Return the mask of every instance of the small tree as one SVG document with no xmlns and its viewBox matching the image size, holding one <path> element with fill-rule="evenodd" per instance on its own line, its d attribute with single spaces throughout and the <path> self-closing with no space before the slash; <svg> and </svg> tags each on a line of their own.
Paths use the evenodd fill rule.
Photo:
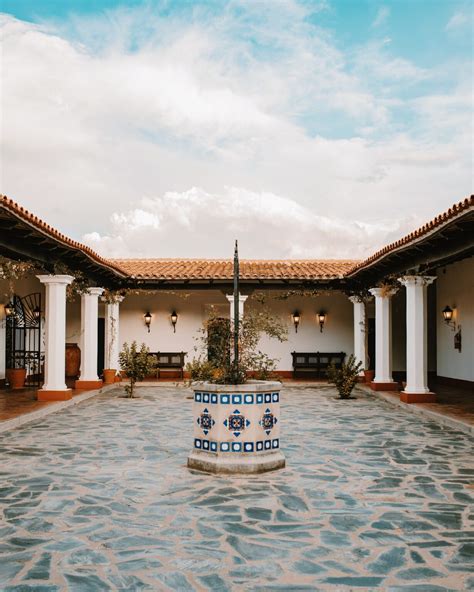
<svg viewBox="0 0 474 592">
<path fill-rule="evenodd" d="M 333 363 L 328 369 L 328 381 L 335 385 L 341 399 L 348 399 L 350 396 L 358 380 L 358 376 L 362 366 L 362 362 L 357 362 L 355 357 L 352 353 L 348 359 L 347 363 L 342 363 L 341 368 L 336 368 Z"/>
<path fill-rule="evenodd" d="M 270 314 L 269 310 L 262 306 L 259 310 L 251 309 L 247 311 L 241 320 L 239 328 L 239 361 L 236 365 L 231 354 L 234 334 L 233 329 L 233 324 L 213 316 L 205 322 L 199 333 L 200 348 L 201 354 L 188 363 L 186 369 L 191 374 L 191 381 L 208 381 L 218 384 L 241 384 L 247 381 L 248 376 L 254 376 L 258 379 L 273 378 L 276 360 L 269 357 L 258 349 L 260 339 L 264 335 L 276 339 L 281 342 L 287 340 L 287 328 L 279 319 Z"/>
<path fill-rule="evenodd" d="M 143 343 L 138 350 L 137 342 L 133 341 L 130 346 L 126 343 L 123 344 L 123 348 L 119 355 L 119 361 L 121 369 L 130 381 L 129 385 L 125 385 L 125 391 L 129 398 L 133 398 L 134 394 L 135 383 L 142 380 L 151 373 L 156 365 L 156 357 L 149 354 L 149 348 Z"/>
</svg>

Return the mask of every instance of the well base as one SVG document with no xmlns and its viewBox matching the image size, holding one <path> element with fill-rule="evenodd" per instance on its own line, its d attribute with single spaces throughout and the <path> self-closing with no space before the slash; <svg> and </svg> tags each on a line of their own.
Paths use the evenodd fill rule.
<svg viewBox="0 0 474 592">
<path fill-rule="evenodd" d="M 258 455 L 250 458 L 246 457 L 229 458 L 216 456 L 193 450 L 188 457 L 187 464 L 188 468 L 214 474 L 258 474 L 279 469 L 284 468 L 286 463 L 284 455 L 280 451 L 266 455 Z"/>
</svg>

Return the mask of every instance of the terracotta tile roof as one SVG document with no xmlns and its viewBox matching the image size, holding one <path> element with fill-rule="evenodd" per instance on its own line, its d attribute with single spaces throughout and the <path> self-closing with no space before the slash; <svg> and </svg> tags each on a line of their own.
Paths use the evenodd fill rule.
<svg viewBox="0 0 474 592">
<path fill-rule="evenodd" d="M 23 220 L 57 241 L 62 243 L 67 246 L 80 251 L 87 257 L 94 260 L 98 264 L 109 268 L 123 276 L 123 271 L 112 262 L 100 256 L 88 247 L 67 237 L 15 202 L 6 196 L 1 194 L 1 201 L 0 206 L 12 213 L 17 217 Z"/>
<path fill-rule="evenodd" d="M 113 259 L 112 262 L 137 279 L 170 280 L 230 280 L 233 276 L 233 260 L 181 259 Z M 240 260 L 240 277 L 244 280 L 297 280 L 330 279 L 342 278 L 347 271 L 354 267 L 355 260 Z"/>
<path fill-rule="evenodd" d="M 455 218 L 466 213 L 470 210 L 474 210 L 474 195 L 472 195 L 455 204 L 446 211 L 436 217 L 416 230 L 402 238 L 384 247 L 363 261 L 358 263 L 345 274 L 352 275 L 356 272 L 375 263 L 377 260 L 381 259 L 391 252 L 406 246 L 438 230 L 443 226 Z"/>
<path fill-rule="evenodd" d="M 136 279 L 161 280 L 230 280 L 233 276 L 233 260 L 205 259 L 105 259 L 88 247 L 67 237 L 7 197 L 2 195 L 0 206 L 28 224 L 35 227 L 43 233 L 66 246 L 81 252 L 88 258 L 122 276 L 129 276 Z M 474 196 L 471 195 L 410 234 L 378 251 L 364 261 L 342 260 L 240 260 L 241 279 L 248 280 L 314 280 L 337 279 L 356 275 L 358 271 L 371 266 L 391 252 L 409 245 L 432 233 L 459 216 L 474 208 Z"/>
</svg>

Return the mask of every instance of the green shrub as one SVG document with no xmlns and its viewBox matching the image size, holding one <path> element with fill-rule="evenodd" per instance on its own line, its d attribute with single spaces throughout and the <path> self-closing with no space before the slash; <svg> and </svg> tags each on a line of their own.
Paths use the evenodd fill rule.
<svg viewBox="0 0 474 592">
<path fill-rule="evenodd" d="M 218 384 L 244 384 L 249 376 L 264 380 L 272 377 L 277 362 L 258 349 L 260 339 L 264 334 L 281 342 L 287 340 L 287 328 L 279 319 L 271 315 L 263 305 L 258 309 L 251 309 L 243 315 L 239 328 L 239 363 L 236 365 L 232 357 L 233 339 L 233 325 L 229 320 L 212 316 L 204 325 L 198 337 L 201 347 L 195 347 L 196 351 L 200 350 L 201 354 L 196 357 L 186 366 L 186 370 L 190 373 L 191 381 L 208 381 Z"/>
<path fill-rule="evenodd" d="M 134 394 L 135 383 L 142 380 L 153 371 L 157 363 L 156 356 L 150 355 L 148 347 L 143 343 L 138 350 L 137 342 L 133 341 L 130 346 L 126 343 L 123 344 L 123 348 L 119 355 L 119 361 L 121 369 L 130 381 L 129 385 L 125 385 L 125 391 L 129 398 L 133 398 Z"/>
<path fill-rule="evenodd" d="M 352 353 L 348 359 L 347 363 L 342 363 L 341 368 L 336 368 L 334 364 L 328 368 L 328 381 L 335 385 L 341 399 L 348 399 L 350 396 L 358 380 L 358 376 L 362 368 L 362 362 L 357 362 L 355 357 Z"/>
</svg>

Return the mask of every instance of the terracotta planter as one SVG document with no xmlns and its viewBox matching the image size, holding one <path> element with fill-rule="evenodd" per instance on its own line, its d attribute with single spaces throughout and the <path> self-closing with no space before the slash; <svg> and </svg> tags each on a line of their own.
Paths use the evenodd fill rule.
<svg viewBox="0 0 474 592">
<path fill-rule="evenodd" d="M 371 383 L 374 379 L 375 375 L 375 371 L 373 370 L 364 370 L 365 382 L 367 383 Z"/>
<path fill-rule="evenodd" d="M 112 384 L 115 382 L 116 370 L 114 369 L 105 369 L 104 368 L 103 373 L 104 384 Z"/>
<path fill-rule="evenodd" d="M 76 343 L 66 343 L 65 361 L 66 369 L 66 378 L 77 378 L 79 375 L 81 357 L 81 353 L 80 349 Z"/>
<path fill-rule="evenodd" d="M 121 377 L 120 375 L 116 375 L 115 378 L 115 382 L 117 383 L 121 382 Z"/>
<path fill-rule="evenodd" d="M 20 389 L 24 388 L 26 377 L 26 370 L 27 369 L 23 368 L 18 369 L 6 369 L 6 376 L 8 380 L 11 389 L 13 390 Z"/>
</svg>

